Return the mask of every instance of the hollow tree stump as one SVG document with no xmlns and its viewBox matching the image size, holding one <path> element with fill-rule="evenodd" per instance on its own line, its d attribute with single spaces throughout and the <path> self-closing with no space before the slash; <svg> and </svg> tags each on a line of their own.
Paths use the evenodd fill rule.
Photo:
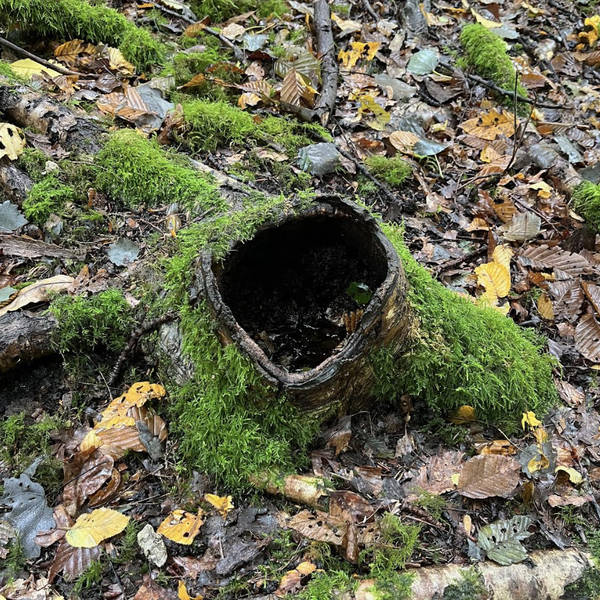
<svg viewBox="0 0 600 600">
<path fill-rule="evenodd" d="M 216 321 L 219 335 L 223 343 L 235 343 L 251 361 L 267 382 L 283 393 L 297 406 L 310 411 L 332 409 L 345 410 L 367 405 L 376 377 L 372 365 L 372 353 L 383 346 L 396 356 L 402 351 L 411 329 L 412 316 L 406 300 L 407 283 L 398 254 L 368 212 L 353 203 L 335 198 L 318 202 L 306 208 L 281 214 L 261 226 L 252 239 L 243 243 L 233 243 L 223 260 L 215 260 L 209 251 L 202 252 L 199 263 L 200 280 L 204 296 Z M 362 306 L 350 291 L 354 290 L 367 291 Z"/>
</svg>

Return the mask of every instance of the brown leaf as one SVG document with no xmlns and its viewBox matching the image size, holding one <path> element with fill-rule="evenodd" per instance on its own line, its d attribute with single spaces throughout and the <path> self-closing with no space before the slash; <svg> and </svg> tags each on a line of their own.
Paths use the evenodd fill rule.
<svg viewBox="0 0 600 600">
<path fill-rule="evenodd" d="M 302 562 L 294 569 L 287 571 L 281 580 L 278 588 L 275 592 L 275 596 L 280 597 L 286 596 L 288 594 L 298 592 L 302 586 L 302 578 L 310 574 L 316 570 L 316 566 L 310 562 Z"/>
<path fill-rule="evenodd" d="M 17 310 L 31 304 L 46 302 L 50 299 L 50 294 L 66 290 L 73 282 L 74 278 L 64 275 L 58 275 L 47 279 L 41 280 L 22 288 L 12 302 L 0 309 L 0 316 L 8 312 Z"/>
<path fill-rule="evenodd" d="M 74 521 L 67 512 L 63 504 L 59 504 L 54 510 L 53 515 L 56 526 L 53 530 L 45 532 L 41 532 L 36 536 L 35 541 L 36 544 L 42 547 L 47 547 L 64 538 L 67 529 L 71 527 Z"/>
<path fill-rule="evenodd" d="M 110 478 L 106 484 L 88 498 L 88 505 L 91 507 L 95 507 L 106 503 L 116 496 L 120 488 L 122 481 L 122 477 L 119 470 L 113 468 Z"/>
<path fill-rule="evenodd" d="M 62 572 L 65 579 L 69 581 L 76 578 L 89 567 L 92 561 L 99 559 L 102 549 L 102 544 L 91 548 L 79 548 L 71 546 L 66 540 L 63 540 L 58 548 L 53 562 L 50 567 L 48 577 L 51 583 L 57 575 Z"/>
<path fill-rule="evenodd" d="M 218 559 L 211 556 L 205 556 L 200 559 L 192 557 L 177 556 L 173 558 L 173 562 L 184 570 L 185 575 L 194 579 L 202 572 L 210 571 L 214 569 L 218 563 Z"/>
<path fill-rule="evenodd" d="M 550 247 L 545 244 L 538 246 L 531 246 L 524 251 L 519 257 L 519 261 L 525 266 L 529 266 L 537 270 L 550 269 L 560 269 L 572 277 L 576 277 L 584 273 L 593 273 L 593 269 L 588 260 L 579 254 L 567 252 L 557 247 Z"/>
<path fill-rule="evenodd" d="M 177 600 L 177 594 L 173 591 L 168 590 L 161 587 L 153 580 L 149 574 L 143 576 L 143 584 L 136 593 L 132 600 Z"/>
<path fill-rule="evenodd" d="M 565 319 L 570 322 L 574 322 L 580 314 L 582 304 L 583 304 L 584 295 L 578 278 L 571 278 L 568 273 L 564 272 L 559 269 L 554 270 L 557 280 L 548 284 L 548 288 L 555 300 L 553 307 L 556 318 L 561 319 Z"/>
<path fill-rule="evenodd" d="M 480 499 L 495 496 L 510 497 L 518 484 L 521 466 L 515 459 L 501 455 L 490 454 L 473 457 L 464 464 L 459 480 L 457 491 L 465 497 Z"/>
<path fill-rule="evenodd" d="M 288 526 L 307 538 L 314 541 L 325 542 L 338 546 L 342 546 L 343 540 L 347 527 L 344 522 L 333 518 L 321 511 L 316 511 L 316 515 L 307 510 L 303 510 L 295 515 L 289 522 Z"/>
<path fill-rule="evenodd" d="M 290 69 L 286 75 L 283 81 L 280 93 L 281 101 L 294 106 L 299 106 L 302 93 L 303 84 L 298 77 L 295 69 Z"/>
<path fill-rule="evenodd" d="M 586 296 L 594 308 L 597 315 L 600 316 L 600 286 L 592 284 L 588 282 L 583 282 L 582 284 L 583 290 Z"/>
<path fill-rule="evenodd" d="M 581 405 L 585 399 L 585 393 L 581 391 L 576 388 L 571 384 L 565 381 L 558 381 L 556 385 L 560 398 L 567 404 L 573 407 Z"/>
<path fill-rule="evenodd" d="M 593 362 L 600 362 L 600 325 L 593 315 L 588 313 L 581 318 L 576 328 L 575 335 L 575 347 L 585 358 Z"/>
<path fill-rule="evenodd" d="M 553 494 L 548 497 L 548 504 L 552 507 L 557 507 L 570 505 L 578 507 L 582 506 L 588 502 L 593 501 L 593 497 L 590 495 L 580 495 L 574 490 L 562 495 Z"/>
<path fill-rule="evenodd" d="M 331 517 L 347 522 L 355 522 L 353 523 L 363 522 L 373 517 L 375 510 L 372 504 L 360 495 L 355 492 L 344 490 L 332 491 L 330 494 L 329 513 Z"/>
<path fill-rule="evenodd" d="M 451 479 L 453 474 L 460 473 L 463 467 L 462 461 L 464 456 L 463 452 L 449 450 L 430 458 L 426 464 L 420 468 L 418 476 L 409 483 L 408 487 L 413 497 L 423 490 L 438 495 L 453 490 L 455 487 Z"/>
</svg>

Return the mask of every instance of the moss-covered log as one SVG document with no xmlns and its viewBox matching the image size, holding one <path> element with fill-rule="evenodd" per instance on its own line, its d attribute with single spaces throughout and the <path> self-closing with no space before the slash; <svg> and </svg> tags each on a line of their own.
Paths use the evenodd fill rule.
<svg viewBox="0 0 600 600">
<path fill-rule="evenodd" d="M 395 249 L 366 210 L 341 199 L 320 200 L 297 212 L 283 212 L 261 226 L 251 241 L 233 245 L 224 260 L 214 260 L 211 250 L 204 250 L 200 263 L 201 280 L 206 300 L 217 323 L 219 335 L 224 342 L 237 344 L 252 361 L 267 382 L 302 409 L 356 409 L 374 394 L 375 373 L 371 365 L 372 352 L 384 348 L 394 357 L 399 356 L 410 333 L 412 318 L 406 299 L 407 285 L 402 266 Z M 364 294 L 364 298 L 353 296 L 353 286 Z"/>
</svg>

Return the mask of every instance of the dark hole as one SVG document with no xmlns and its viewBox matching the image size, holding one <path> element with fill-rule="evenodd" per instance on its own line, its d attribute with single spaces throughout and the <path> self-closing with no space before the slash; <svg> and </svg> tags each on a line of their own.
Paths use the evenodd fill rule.
<svg viewBox="0 0 600 600">
<path fill-rule="evenodd" d="M 367 286 L 370 295 L 381 285 L 387 273 L 387 261 L 383 248 L 365 224 L 346 217 L 311 216 L 262 231 L 250 241 L 239 245 L 226 258 L 219 279 L 219 286 L 224 302 L 229 305 L 237 321 L 258 344 L 272 361 L 294 372 L 315 367 L 336 351 L 348 334 L 343 317 L 366 308 L 365 299 L 348 292 L 349 285 Z"/>
</svg>

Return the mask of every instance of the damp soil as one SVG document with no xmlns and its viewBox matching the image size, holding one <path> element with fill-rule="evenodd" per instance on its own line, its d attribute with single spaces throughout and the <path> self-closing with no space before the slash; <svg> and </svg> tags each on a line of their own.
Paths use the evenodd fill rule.
<svg viewBox="0 0 600 600">
<path fill-rule="evenodd" d="M 347 290 L 353 282 L 368 287 L 371 293 L 384 281 L 387 270 L 386 262 L 379 249 L 367 238 L 371 235 L 362 226 L 349 218 L 309 217 L 260 232 L 250 241 L 236 246 L 225 261 L 219 278 L 219 286 L 224 302 L 229 305 L 237 321 L 256 342 L 273 362 L 291 371 L 299 371 L 316 367 L 339 349 L 348 335 L 343 316 L 365 308 Z"/>
</svg>

